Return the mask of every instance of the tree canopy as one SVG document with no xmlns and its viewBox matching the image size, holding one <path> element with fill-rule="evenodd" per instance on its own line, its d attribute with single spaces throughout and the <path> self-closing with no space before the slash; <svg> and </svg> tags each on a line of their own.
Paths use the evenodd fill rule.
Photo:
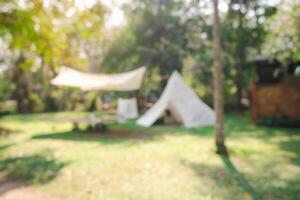
<svg viewBox="0 0 300 200">
<path fill-rule="evenodd" d="M 143 65 L 148 66 L 144 86 L 140 93 L 145 98 L 151 94 L 160 94 L 169 76 L 174 69 L 183 74 L 185 79 L 207 103 L 212 104 L 212 12 L 211 1 L 207 0 L 152 0 L 148 1 L 132 0 L 128 3 L 124 3 L 121 8 L 125 16 L 125 22 L 119 26 L 109 28 L 104 25 L 109 18 L 112 8 L 98 0 L 89 5 L 79 6 L 76 0 L 63 1 L 53 0 L 49 1 L 37 0 L 1 0 L 0 5 L 0 46 L 2 54 L 0 56 L 0 100 L 16 99 L 19 112 L 26 112 L 68 109 L 76 107 L 88 107 L 81 92 L 75 89 L 62 90 L 49 85 L 50 80 L 56 75 L 60 67 L 64 65 L 87 72 L 96 72 L 113 73 L 127 71 Z M 277 5 L 272 5 L 262 0 L 247 1 L 243 0 L 223 0 L 220 15 L 221 37 L 221 45 L 224 50 L 221 56 L 221 61 L 224 71 L 225 107 L 241 107 L 241 99 L 249 97 L 250 81 L 253 77 L 253 61 L 257 55 L 265 54 L 270 57 L 274 57 L 284 61 L 300 59 L 299 42 L 300 34 L 299 1 L 285 0 Z"/>
</svg>

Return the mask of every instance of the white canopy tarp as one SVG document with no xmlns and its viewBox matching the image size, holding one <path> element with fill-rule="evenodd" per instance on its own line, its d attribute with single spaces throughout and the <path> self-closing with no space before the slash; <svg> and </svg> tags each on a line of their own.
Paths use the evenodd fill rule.
<svg viewBox="0 0 300 200">
<path fill-rule="evenodd" d="M 169 110 L 171 114 L 177 121 L 182 123 L 186 127 L 190 128 L 208 125 L 213 125 L 215 122 L 215 112 L 199 98 L 196 94 L 184 81 L 178 72 L 174 71 L 168 81 L 167 85 L 158 101 L 142 116 L 138 119 L 137 123 L 142 126 L 148 127 L 152 125 L 163 115 L 166 110 Z"/>
<path fill-rule="evenodd" d="M 77 87 L 83 90 L 94 90 L 117 91 L 129 91 L 138 90 L 141 86 L 142 81 L 146 68 L 144 66 L 139 68 L 132 71 L 123 73 L 115 74 L 92 74 L 80 72 L 76 70 L 66 67 L 62 67 L 59 73 L 50 83 L 54 85 L 61 86 Z"/>
</svg>

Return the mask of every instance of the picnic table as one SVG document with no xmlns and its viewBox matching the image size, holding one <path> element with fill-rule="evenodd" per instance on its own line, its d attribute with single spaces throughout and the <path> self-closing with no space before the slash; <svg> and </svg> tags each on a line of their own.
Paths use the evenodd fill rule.
<svg viewBox="0 0 300 200">
<path fill-rule="evenodd" d="M 104 132 L 107 130 L 107 126 L 105 125 L 104 121 L 116 119 L 115 118 L 114 116 L 103 116 L 99 117 L 92 114 L 89 115 L 85 117 L 67 118 L 59 119 L 59 122 L 71 122 L 72 124 L 72 131 L 76 131 L 74 132 L 80 131 L 79 124 L 87 124 L 88 126 L 87 130 L 90 131 L 95 131 Z"/>
</svg>

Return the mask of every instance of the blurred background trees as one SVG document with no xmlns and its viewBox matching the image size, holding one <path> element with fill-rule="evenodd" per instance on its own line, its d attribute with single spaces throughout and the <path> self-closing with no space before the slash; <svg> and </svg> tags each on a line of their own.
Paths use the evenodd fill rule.
<svg viewBox="0 0 300 200">
<path fill-rule="evenodd" d="M 285 0 L 278 6 L 277 13 L 273 17 L 269 18 L 266 24 L 266 28 L 269 34 L 265 43 L 264 48 L 265 54 L 274 55 L 279 60 L 284 62 L 293 61 L 299 61 L 300 59 L 300 0 Z"/>
<path fill-rule="evenodd" d="M 120 26 L 106 27 L 106 23 L 112 10 L 100 0 L 96 0 L 87 5 L 75 0 L 62 1 L 54 0 L 1 0 L 0 6 L 0 101 L 16 99 L 18 112 L 35 112 L 61 110 L 88 109 L 96 94 L 87 94 L 75 89 L 60 89 L 49 85 L 50 80 L 56 75 L 62 65 L 88 72 L 114 73 L 127 71 L 145 64 L 148 68 L 143 87 L 139 94 L 146 98 L 152 94 L 159 95 L 172 71 L 177 70 L 181 72 L 186 80 L 205 101 L 212 105 L 212 9 L 210 0 L 152 0 L 146 1 L 136 0 L 124 1 L 122 8 L 126 19 Z M 283 60 L 300 60 L 299 45 L 300 36 L 299 13 L 299 0 L 284 0 L 277 4 L 262 0 L 220 0 L 221 45 L 224 50 L 221 61 L 224 68 L 225 107 L 242 109 L 242 98 L 249 98 L 250 81 L 253 77 L 253 68 L 251 67 L 256 56 L 262 54 Z"/>
<path fill-rule="evenodd" d="M 1 4 L 0 18 L 1 50 L 6 53 L 1 55 L 2 67 L 2 73 L 5 74 L 1 82 L 9 82 L 14 88 L 8 98 L 14 98 L 17 102 L 17 111 L 22 112 L 47 111 L 65 108 L 65 105 L 60 105 L 68 102 L 68 98 L 64 92 L 50 86 L 49 82 L 55 75 L 59 66 L 66 65 L 84 70 L 88 66 L 91 71 L 95 66 L 96 48 L 91 45 L 96 45 L 101 36 L 104 19 L 105 10 L 101 3 L 96 3 L 90 8 L 79 10 L 73 1 L 45 1 L 41 0 L 23 1 L 4 0 Z"/>
</svg>

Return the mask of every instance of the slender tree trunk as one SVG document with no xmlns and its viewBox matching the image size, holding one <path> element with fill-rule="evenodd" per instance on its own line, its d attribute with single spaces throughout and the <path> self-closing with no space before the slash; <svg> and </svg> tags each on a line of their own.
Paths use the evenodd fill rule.
<svg viewBox="0 0 300 200">
<path fill-rule="evenodd" d="M 22 70 L 21 65 L 24 61 L 24 57 L 25 56 L 21 55 L 20 56 L 16 62 L 14 67 L 13 67 L 11 72 L 12 74 L 11 80 L 15 83 L 16 87 L 13 93 L 13 96 L 17 103 L 17 112 L 22 113 L 27 113 L 31 111 L 31 108 L 29 99 L 29 93 L 30 95 L 28 83 L 26 79 L 26 71 Z"/>
<path fill-rule="evenodd" d="M 227 150 L 224 142 L 223 125 L 224 112 L 223 99 L 223 80 L 221 64 L 221 53 L 220 30 L 219 18 L 218 7 L 218 0 L 213 0 L 214 11 L 213 30 L 213 52 L 214 56 L 213 65 L 213 71 L 214 93 L 213 91 L 214 97 L 214 107 L 216 114 L 215 137 L 215 141 L 217 149 L 217 153 L 225 155 L 227 154 Z"/>
<path fill-rule="evenodd" d="M 88 58 L 88 72 L 90 73 L 94 73 L 98 72 L 97 65 L 97 55 L 96 57 L 94 50 L 92 49 L 88 49 L 90 50 L 86 50 L 86 51 Z"/>
</svg>

